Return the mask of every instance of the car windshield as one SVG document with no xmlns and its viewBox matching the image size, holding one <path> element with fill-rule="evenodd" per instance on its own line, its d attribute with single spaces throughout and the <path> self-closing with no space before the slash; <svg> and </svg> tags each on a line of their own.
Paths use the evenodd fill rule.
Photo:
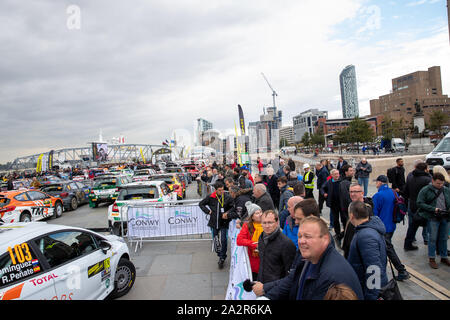
<svg viewBox="0 0 450 320">
<path fill-rule="evenodd" d="M 47 186 L 41 189 L 42 191 L 47 192 L 61 192 L 63 189 L 63 185 L 49 185 L 51 186 Z"/>
<path fill-rule="evenodd" d="M 117 181 L 115 180 L 117 179 L 114 179 L 110 180 L 99 180 L 95 182 L 94 187 L 94 188 L 103 187 L 115 186 Z"/>
<path fill-rule="evenodd" d="M 130 188 L 126 188 L 121 190 L 118 197 L 118 200 L 136 200 L 153 199 L 157 199 L 159 196 L 158 190 L 156 186 L 147 186 L 149 187 Z"/>
<path fill-rule="evenodd" d="M 437 152 L 450 152 L 450 137 L 448 138 L 444 138 L 437 146 L 434 151 Z"/>
</svg>

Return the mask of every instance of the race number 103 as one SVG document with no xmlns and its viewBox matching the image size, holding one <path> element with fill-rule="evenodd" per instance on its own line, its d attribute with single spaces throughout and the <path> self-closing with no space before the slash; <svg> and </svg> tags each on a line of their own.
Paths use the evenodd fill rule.
<svg viewBox="0 0 450 320">
<path fill-rule="evenodd" d="M 9 252 L 12 264 L 15 265 L 18 263 L 24 263 L 26 260 L 27 262 L 32 260 L 32 257 L 27 243 L 24 243 L 20 245 L 15 245 L 13 249 L 9 246 L 7 250 Z"/>
</svg>

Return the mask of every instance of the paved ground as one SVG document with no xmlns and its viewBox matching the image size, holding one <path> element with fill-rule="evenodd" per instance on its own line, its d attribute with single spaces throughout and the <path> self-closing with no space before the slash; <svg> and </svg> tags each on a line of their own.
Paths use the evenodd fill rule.
<svg viewBox="0 0 450 320">
<path fill-rule="evenodd" d="M 228 282 L 229 260 L 228 258 L 224 269 L 218 270 L 216 254 L 211 252 L 211 241 L 198 241 L 196 242 L 174 242 L 144 243 L 143 248 L 134 254 L 134 248 L 129 248 L 132 253 L 132 258 L 137 270 L 137 278 L 134 286 L 127 296 L 120 298 L 124 300 L 133 299 L 208 300 L 220 300 L 224 299 Z M 427 253 L 427 247 L 423 245 L 420 228 L 417 237 L 419 250 L 415 252 L 403 252 L 403 240 L 406 233 L 407 225 L 399 225 L 393 239 L 394 245 L 400 258 L 404 264 L 450 291 L 450 268 L 443 265 L 437 270 L 433 270 L 428 266 Z M 102 205 L 95 210 L 85 205 L 72 212 L 65 212 L 62 218 L 47 221 L 52 223 L 89 228 L 107 227 L 107 205 Z M 439 298 L 414 282 L 414 279 L 400 283 L 400 289 L 405 299 L 412 300 L 435 300 Z M 197 198 L 195 187 L 195 182 L 188 187 L 188 198 Z M 376 189 L 370 185 L 369 195 L 375 194 Z M 324 218 L 329 220 L 329 211 L 324 209 Z"/>
</svg>

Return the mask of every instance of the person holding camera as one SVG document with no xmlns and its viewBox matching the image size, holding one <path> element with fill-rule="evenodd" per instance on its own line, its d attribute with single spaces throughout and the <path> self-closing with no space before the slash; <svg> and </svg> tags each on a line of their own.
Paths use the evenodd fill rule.
<svg viewBox="0 0 450 320">
<path fill-rule="evenodd" d="M 431 268 L 438 269 L 438 266 L 435 260 L 437 246 L 439 249 L 439 254 L 441 258 L 441 263 L 450 266 L 450 261 L 448 260 L 447 241 L 450 226 L 449 222 L 450 218 L 449 214 L 450 206 L 450 189 L 444 186 L 445 182 L 445 177 L 440 173 L 434 173 L 432 179 L 432 183 L 422 188 L 418 195 L 417 202 L 418 214 L 428 220 L 428 228 L 429 232 L 428 247 L 429 264 Z"/>
</svg>

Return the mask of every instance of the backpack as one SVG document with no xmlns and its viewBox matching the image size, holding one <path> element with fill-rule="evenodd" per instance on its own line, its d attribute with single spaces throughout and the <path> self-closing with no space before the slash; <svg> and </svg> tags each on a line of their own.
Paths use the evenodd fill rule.
<svg viewBox="0 0 450 320">
<path fill-rule="evenodd" d="M 406 216 L 407 212 L 407 206 L 404 198 L 396 193 L 395 191 L 391 189 L 393 191 L 395 198 L 394 207 L 393 218 L 393 222 L 396 223 L 404 222 L 404 217 Z"/>
<path fill-rule="evenodd" d="M 387 170 L 387 176 L 390 184 L 391 182 L 391 184 L 395 181 L 396 171 L 396 167 L 394 167 Z"/>
</svg>

